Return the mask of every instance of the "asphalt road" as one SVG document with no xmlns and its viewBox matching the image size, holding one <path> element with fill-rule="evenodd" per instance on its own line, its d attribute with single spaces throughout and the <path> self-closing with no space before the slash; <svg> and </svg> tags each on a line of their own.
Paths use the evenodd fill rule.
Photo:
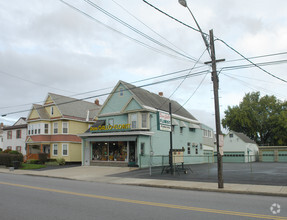
<svg viewBox="0 0 287 220">
<path fill-rule="evenodd" d="M 287 199 L 282 197 L 275 197 L 221 193 L 191 191 L 132 186 L 68 180 L 51 178 L 20 175 L 0 174 L 0 216 L 1 220 L 27 219 L 31 220 L 36 219 L 76 219 L 127 220 L 154 219 L 158 220 L 162 219 L 166 220 L 183 219 L 229 219 L 254 219 L 258 218 L 273 219 L 287 219 Z M 270 207 L 275 203 L 280 205 L 280 211 L 275 204 L 273 210 L 276 214 L 271 213 Z"/>
<path fill-rule="evenodd" d="M 287 186 L 287 163 L 261 163 L 258 162 L 254 163 L 223 163 L 223 178 L 225 183 L 247 184 L 264 185 L 268 185 Z M 142 169 L 124 173 L 112 175 L 119 177 L 143 178 L 173 180 L 189 181 L 208 182 L 217 182 L 217 163 L 214 164 L 195 164 L 190 166 L 192 173 L 188 170 L 187 174 L 180 172 L 173 175 L 169 173 L 163 172 L 161 175 L 162 169 L 161 167 L 157 167 Z"/>
</svg>

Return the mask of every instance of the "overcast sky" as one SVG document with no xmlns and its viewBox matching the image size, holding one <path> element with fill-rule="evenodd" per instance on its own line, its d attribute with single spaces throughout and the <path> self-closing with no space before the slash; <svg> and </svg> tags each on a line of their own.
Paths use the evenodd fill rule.
<svg viewBox="0 0 287 220">
<path fill-rule="evenodd" d="M 49 92 L 79 98 L 94 97 L 86 101 L 94 101 L 97 97 L 102 104 L 107 97 L 101 95 L 107 93 L 121 80 L 140 86 L 190 74 L 189 77 L 144 87 L 146 89 L 155 93 L 163 92 L 165 96 L 178 101 L 200 121 L 213 128 L 215 127 L 213 94 L 210 73 L 211 68 L 203 63 L 210 60 L 200 33 L 193 30 L 171 19 L 140 0 L 92 0 L 93 6 L 82 0 L 65 0 L 67 4 L 58 0 L 0 0 L 0 116 L 6 114 L 0 120 L 10 126 L 20 117 L 27 117 L 33 102 L 42 104 Z M 224 41 L 246 57 L 284 53 L 251 60 L 256 63 L 272 62 L 271 65 L 261 66 L 271 74 L 256 68 L 240 68 L 249 63 L 245 60 L 233 61 L 243 58 L 219 41 L 215 41 L 216 54 L 217 60 L 225 57 L 226 61 L 218 64 L 220 87 L 220 97 L 221 119 L 224 118 L 224 112 L 228 106 L 238 105 L 246 93 L 260 91 L 261 95 L 273 95 L 285 102 L 287 95 L 287 83 L 277 79 L 270 74 L 287 81 L 286 69 L 287 51 L 287 0 L 243 0 L 239 1 L 223 0 L 195 0 L 187 2 L 202 29 L 206 33 L 213 28 L 215 37 Z M 181 21 L 196 28 L 195 24 L 188 10 L 179 4 L 177 0 L 149 0 L 148 2 Z M 136 83 L 133 82 L 186 69 L 192 70 Z M 127 27 L 115 20 L 119 19 L 129 25 Z M 114 19 L 103 13 L 100 9 L 107 11 Z M 237 70 L 222 67 L 239 66 Z M 23 113 L 12 114 L 18 111 Z"/>
</svg>

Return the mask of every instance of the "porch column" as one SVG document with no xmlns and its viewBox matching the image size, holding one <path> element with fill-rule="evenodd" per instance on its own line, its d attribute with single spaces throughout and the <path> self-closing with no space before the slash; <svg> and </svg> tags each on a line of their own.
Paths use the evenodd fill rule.
<svg viewBox="0 0 287 220">
<path fill-rule="evenodd" d="M 30 146 L 31 145 L 27 144 L 26 153 L 26 155 L 29 155 L 30 153 Z"/>
<path fill-rule="evenodd" d="M 40 151 L 42 154 L 43 152 L 43 144 L 41 144 Z"/>
</svg>

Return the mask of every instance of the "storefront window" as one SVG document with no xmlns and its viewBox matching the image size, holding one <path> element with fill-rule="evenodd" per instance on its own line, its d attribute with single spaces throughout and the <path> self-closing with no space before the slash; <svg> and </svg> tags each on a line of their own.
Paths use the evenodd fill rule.
<svg viewBox="0 0 287 220">
<path fill-rule="evenodd" d="M 127 161 L 127 142 L 106 142 L 108 143 L 101 142 L 97 142 L 92 145 L 92 158 L 93 160 L 108 161 Z"/>
</svg>

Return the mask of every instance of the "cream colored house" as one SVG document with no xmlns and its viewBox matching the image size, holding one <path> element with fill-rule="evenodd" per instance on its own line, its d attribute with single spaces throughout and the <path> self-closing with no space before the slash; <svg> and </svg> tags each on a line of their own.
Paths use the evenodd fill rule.
<svg viewBox="0 0 287 220">
<path fill-rule="evenodd" d="M 48 154 L 48 157 L 54 159 L 59 158 L 63 158 L 68 162 L 80 162 L 82 157 L 81 146 L 81 139 L 77 135 L 86 131 L 93 122 L 92 120 L 96 115 L 100 108 L 98 100 L 94 103 L 84 101 L 51 93 L 49 93 L 43 105 L 33 104 L 27 119 L 28 127 L 26 142 L 27 146 L 27 155 L 26 160 L 33 159 L 38 159 L 38 153 L 43 152 Z"/>
</svg>

